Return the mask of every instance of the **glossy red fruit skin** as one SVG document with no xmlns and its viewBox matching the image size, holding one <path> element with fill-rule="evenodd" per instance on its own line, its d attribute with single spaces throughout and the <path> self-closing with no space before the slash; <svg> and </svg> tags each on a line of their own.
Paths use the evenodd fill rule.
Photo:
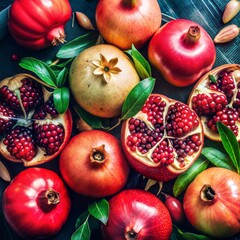
<svg viewBox="0 0 240 240">
<path fill-rule="evenodd" d="M 65 25 L 71 16 L 72 12 L 70 4 L 68 0 L 47 0 L 49 1 L 41 0 L 15 0 L 11 6 L 9 13 L 8 24 L 8 28 L 11 34 L 17 43 L 22 46 L 29 49 L 34 50 L 39 50 L 50 46 L 58 43 L 57 39 L 64 40 L 65 35 L 64 28 Z"/>
<path fill-rule="evenodd" d="M 8 223 L 13 230 L 22 237 L 26 239 L 36 239 L 42 237 L 47 237 L 52 236 L 58 233 L 67 220 L 71 206 L 71 201 L 66 187 L 61 178 L 54 172 L 47 169 L 34 167 L 26 169 L 19 173 L 5 190 L 3 195 L 2 204 L 4 215 Z M 43 210 L 39 205 L 40 195 L 43 192 L 51 189 L 59 193 L 60 202 L 47 210 Z"/>
<path fill-rule="evenodd" d="M 216 50 L 213 41 L 206 31 L 201 26 L 194 22 L 186 19 L 177 19 L 169 22 L 162 26 L 153 36 L 150 41 L 148 48 L 148 57 L 151 64 L 161 73 L 165 80 L 169 82 L 169 83 L 178 87 L 185 87 L 190 85 L 197 81 L 202 75 L 211 70 L 214 64 L 216 56 Z M 190 27 L 198 26 L 200 30 L 200 38 L 196 41 L 190 44 L 185 41 L 185 37 Z"/>
<path fill-rule="evenodd" d="M 60 155 L 59 165 L 60 171 L 67 185 L 74 191 L 83 195 L 95 198 L 99 198 L 115 194 L 123 188 L 127 180 L 129 172 L 129 166 L 122 149 L 120 141 L 113 135 L 107 132 L 100 130 L 91 130 L 82 132 L 74 136 L 63 150 Z M 92 158 L 96 151 L 104 155 L 104 159 L 97 160 L 93 161 Z M 104 147 L 104 150 L 100 149 Z"/>
<path fill-rule="evenodd" d="M 98 4 L 96 10 L 96 15 L 95 15 L 97 27 L 102 36 L 107 42 L 116 46 L 122 49 L 130 49 L 133 43 L 136 48 L 140 48 L 144 46 L 149 40 L 152 36 L 159 28 L 161 24 L 162 19 L 161 14 L 161 10 L 159 4 L 157 0 L 136 0 L 101 0 Z"/>
<path fill-rule="evenodd" d="M 240 177 L 237 173 L 227 169 L 218 167 L 212 167 L 200 173 L 188 187 L 184 195 L 183 204 L 184 211 L 188 220 L 197 230 L 210 236 L 218 238 L 226 238 L 234 235 L 240 232 L 240 183 Z M 213 199 L 209 199 L 203 198 L 202 191 L 206 186 L 210 186 L 214 192 L 214 196 Z"/>
<path fill-rule="evenodd" d="M 102 225 L 102 231 L 104 239 L 109 240 L 135 239 L 142 240 L 169 240 L 171 235 L 172 229 L 172 223 L 171 218 L 167 209 L 164 205 L 156 196 L 149 192 L 143 190 L 137 189 L 129 189 L 123 191 L 112 197 L 109 201 L 110 208 L 108 221 L 106 225 Z M 137 238 L 131 237 L 131 232 L 135 237 Z"/>
</svg>

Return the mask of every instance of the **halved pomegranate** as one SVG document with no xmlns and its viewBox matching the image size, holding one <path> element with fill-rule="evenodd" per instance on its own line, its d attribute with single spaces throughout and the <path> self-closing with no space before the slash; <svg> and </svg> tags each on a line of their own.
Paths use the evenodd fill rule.
<svg viewBox="0 0 240 240">
<path fill-rule="evenodd" d="M 230 128 L 236 136 L 238 141 L 240 141 L 240 65 L 236 64 L 225 64 L 214 69 L 209 72 L 202 77 L 197 83 L 194 87 L 189 97 L 188 102 L 189 106 L 200 116 L 204 129 L 205 136 L 210 139 L 216 141 L 221 141 L 220 136 L 217 129 L 216 123 L 220 121 Z"/>
<path fill-rule="evenodd" d="M 58 155 L 67 143 L 70 138 L 72 130 L 72 116 L 70 110 L 68 110 L 63 114 L 58 114 L 53 103 L 52 94 L 40 83 L 38 79 L 31 75 L 27 74 L 19 74 L 5 79 L 0 82 L 0 132 L 1 136 L 0 141 L 0 154 L 8 160 L 16 162 L 22 162 L 26 166 L 32 166 L 41 164 L 51 160 Z"/>
<path fill-rule="evenodd" d="M 151 94 L 140 111 L 133 117 L 125 121 L 122 126 L 121 133 L 122 144 L 125 153 L 130 163 L 136 171 L 151 179 L 159 181 L 167 181 L 176 177 L 187 170 L 193 163 L 199 155 L 203 146 L 204 140 L 203 128 L 200 120 L 196 113 L 185 104 L 181 102 L 172 99 L 160 94 Z"/>
</svg>

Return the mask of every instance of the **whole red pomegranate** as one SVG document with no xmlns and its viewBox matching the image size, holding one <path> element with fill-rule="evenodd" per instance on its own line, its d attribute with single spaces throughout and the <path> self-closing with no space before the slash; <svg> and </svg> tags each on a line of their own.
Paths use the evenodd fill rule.
<svg viewBox="0 0 240 240">
<path fill-rule="evenodd" d="M 39 50 L 51 46 L 55 46 L 59 43 L 65 43 L 65 34 L 64 27 L 70 18 L 72 13 L 70 4 L 68 0 L 47 0 L 30 0 L 32 1 L 24 0 L 14 0 L 10 8 L 8 22 L 8 27 L 9 31 L 17 43 L 22 46 L 29 49 L 34 50 Z"/>
<path fill-rule="evenodd" d="M 212 68 L 216 57 L 216 51 L 215 46 L 211 38 L 205 30 L 198 24 L 192 21 L 185 19 L 177 19 L 169 22 L 162 26 L 153 36 L 150 41 L 148 49 L 148 57 L 151 64 L 162 74 L 166 81 L 176 86 L 181 87 L 189 86 L 195 82 L 204 74 Z"/>
<path fill-rule="evenodd" d="M 100 130 L 88 130 L 90 131 L 85 131 L 74 136 L 69 142 L 60 155 L 59 167 L 63 178 L 72 190 L 80 194 L 91 197 L 98 198 L 108 196 L 116 193 L 123 188 L 127 180 L 129 171 L 128 163 L 123 153 L 120 141 L 113 135 L 107 132 Z"/>
<path fill-rule="evenodd" d="M 212 167 L 200 173 L 188 187 L 184 195 L 183 205 L 186 216 L 190 223 L 198 230 L 210 236 L 218 238 L 226 238 L 234 235 L 240 232 L 240 209 L 239 205 L 240 201 L 240 176 L 236 173 L 227 169 L 216 167 Z"/>
<path fill-rule="evenodd" d="M 35 239 L 52 236 L 58 233 L 67 220 L 71 207 L 71 203 L 68 192 L 61 178 L 54 172 L 50 170 L 42 168 L 35 168 L 26 169 L 19 173 L 12 181 L 9 186 L 5 189 L 2 200 L 2 206 L 4 215 L 11 228 L 18 234 L 25 239 Z"/>
<path fill-rule="evenodd" d="M 164 205 L 156 196 L 149 192 L 143 190 L 135 189 L 129 189 L 123 191 L 112 197 L 109 201 L 110 208 L 108 221 L 106 225 L 102 225 L 103 238 L 107 240 L 116 240 L 125 239 L 132 240 L 136 239 L 141 240 L 169 240 L 171 235 L 172 229 L 172 223 L 171 218 L 167 209 Z"/>
<path fill-rule="evenodd" d="M 50 93 L 40 84 L 36 78 L 28 74 L 19 74 L 5 79 L 0 82 L 0 131 L 1 135 L 0 144 L 0 154 L 5 158 L 11 161 L 18 162 L 22 162 L 26 166 L 31 166 L 41 164 L 54 159 L 64 147 L 70 138 L 72 130 L 72 117 L 70 111 L 68 110 L 63 114 L 59 114 L 55 108 L 53 103 L 53 99 Z"/>
<path fill-rule="evenodd" d="M 133 43 L 136 48 L 143 47 L 152 36 L 159 28 L 162 20 L 161 11 L 159 4 L 157 0 L 100 0 L 97 6 L 95 15 L 97 27 L 99 31 L 102 36 L 107 42 L 116 46 L 122 49 L 130 49 Z"/>
<path fill-rule="evenodd" d="M 121 133 L 121 138 L 124 151 L 130 163 L 136 171 L 151 179 L 159 181 L 167 181 L 176 177 L 188 169 L 198 157 L 203 146 L 204 138 L 203 130 L 201 122 L 196 113 L 185 104 L 160 94 L 151 94 L 140 111 L 133 117 L 125 121 L 122 126 Z"/>
<path fill-rule="evenodd" d="M 221 141 L 220 135 L 219 135 L 216 123 L 221 122 L 230 128 L 236 136 L 238 141 L 240 141 L 240 65 L 236 64 L 225 64 L 214 69 L 204 75 L 197 83 L 194 87 L 189 97 L 188 104 L 200 117 L 204 127 L 204 133 L 207 138 L 217 141 Z"/>
</svg>

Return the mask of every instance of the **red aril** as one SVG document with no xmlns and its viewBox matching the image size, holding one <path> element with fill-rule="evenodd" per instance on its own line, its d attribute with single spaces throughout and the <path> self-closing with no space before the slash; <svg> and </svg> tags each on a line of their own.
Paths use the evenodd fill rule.
<svg viewBox="0 0 240 240">
<path fill-rule="evenodd" d="M 106 225 L 102 225 L 103 238 L 107 240 L 123 239 L 132 240 L 138 239 L 139 240 L 166 240 L 170 239 L 171 234 L 172 230 L 172 223 L 171 218 L 167 209 L 164 205 L 156 196 L 149 192 L 143 190 L 135 189 L 129 189 L 123 191 L 112 197 L 109 201 L 110 208 L 108 221 Z"/>
<path fill-rule="evenodd" d="M 148 55 L 150 63 L 162 74 L 165 80 L 174 85 L 180 87 L 189 86 L 195 82 L 204 74 L 212 68 L 216 57 L 216 51 L 215 46 L 211 38 L 205 30 L 198 24 L 192 21 L 185 19 L 177 19 L 169 22 L 162 26 L 153 36 L 150 41 L 148 49 Z"/>
<path fill-rule="evenodd" d="M 239 142 L 240 140 L 240 65 L 236 64 L 225 64 L 214 69 L 204 75 L 197 83 L 190 94 L 188 102 L 189 106 L 198 114 L 202 122 L 204 129 L 204 133 L 206 137 L 215 141 L 221 141 L 220 135 L 219 135 L 217 127 L 217 122 L 221 122 L 227 126 L 232 130 L 236 137 Z"/>
<path fill-rule="evenodd" d="M 185 104 L 160 94 L 152 94 L 148 99 L 140 111 L 133 117 L 125 121 L 122 126 L 121 133 L 121 138 L 124 151 L 130 163 L 136 171 L 151 179 L 159 181 L 167 181 L 176 177 L 187 170 L 193 163 L 199 155 L 203 146 L 204 138 L 202 125 L 200 120 L 196 113 Z"/>
<path fill-rule="evenodd" d="M 40 84 L 38 79 L 28 74 L 19 74 L 1 81 L 0 86 L 0 129 L 2 133 L 0 141 L 0 152 L 3 157 L 11 161 L 17 162 L 21 162 L 26 166 L 32 166 L 42 164 L 55 158 L 62 150 L 70 138 L 72 130 L 72 118 L 70 110 L 68 110 L 63 114 L 58 113 L 54 106 L 52 95 Z"/>
</svg>

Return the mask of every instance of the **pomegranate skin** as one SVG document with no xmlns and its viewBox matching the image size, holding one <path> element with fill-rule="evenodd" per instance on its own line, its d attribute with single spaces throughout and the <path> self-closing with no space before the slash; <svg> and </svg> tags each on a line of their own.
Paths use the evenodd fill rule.
<svg viewBox="0 0 240 240">
<path fill-rule="evenodd" d="M 156 196 L 149 192 L 143 190 L 135 189 L 129 189 L 123 191 L 111 198 L 109 202 L 110 206 L 109 218 L 107 224 L 102 226 L 102 230 L 104 239 L 107 240 L 138 239 L 139 240 L 169 240 L 171 235 L 172 229 L 172 223 L 170 215 L 167 209 L 164 205 Z"/>
<path fill-rule="evenodd" d="M 185 19 L 176 19 L 178 20 L 173 20 L 162 26 L 153 36 L 150 41 L 148 49 L 148 57 L 150 62 L 163 76 L 165 80 L 169 82 L 169 83 L 178 87 L 183 87 L 191 85 L 199 79 L 202 75 L 211 70 L 214 64 L 216 56 L 216 50 L 212 39 L 204 29 L 196 23 Z M 199 39 L 192 43 L 188 43 L 185 41 L 185 37 L 191 26 L 198 27 L 200 31 L 200 35 Z"/>
<path fill-rule="evenodd" d="M 60 171 L 67 185 L 74 191 L 85 196 L 96 198 L 100 198 L 114 194 L 121 190 L 124 186 L 127 180 L 129 172 L 129 166 L 121 147 L 120 141 L 116 137 L 109 133 L 99 130 L 89 130 L 78 134 L 73 137 L 61 153 L 59 163 Z"/>
<path fill-rule="evenodd" d="M 188 187 L 184 195 L 183 204 L 184 211 L 189 222 L 199 231 L 210 236 L 220 238 L 226 238 L 239 233 L 240 229 L 240 180 L 240 176 L 236 173 L 227 169 L 215 167 L 212 167 L 200 173 Z M 205 187 L 211 188 L 211 193 L 214 193 L 212 200 L 204 194 Z"/>
</svg>

